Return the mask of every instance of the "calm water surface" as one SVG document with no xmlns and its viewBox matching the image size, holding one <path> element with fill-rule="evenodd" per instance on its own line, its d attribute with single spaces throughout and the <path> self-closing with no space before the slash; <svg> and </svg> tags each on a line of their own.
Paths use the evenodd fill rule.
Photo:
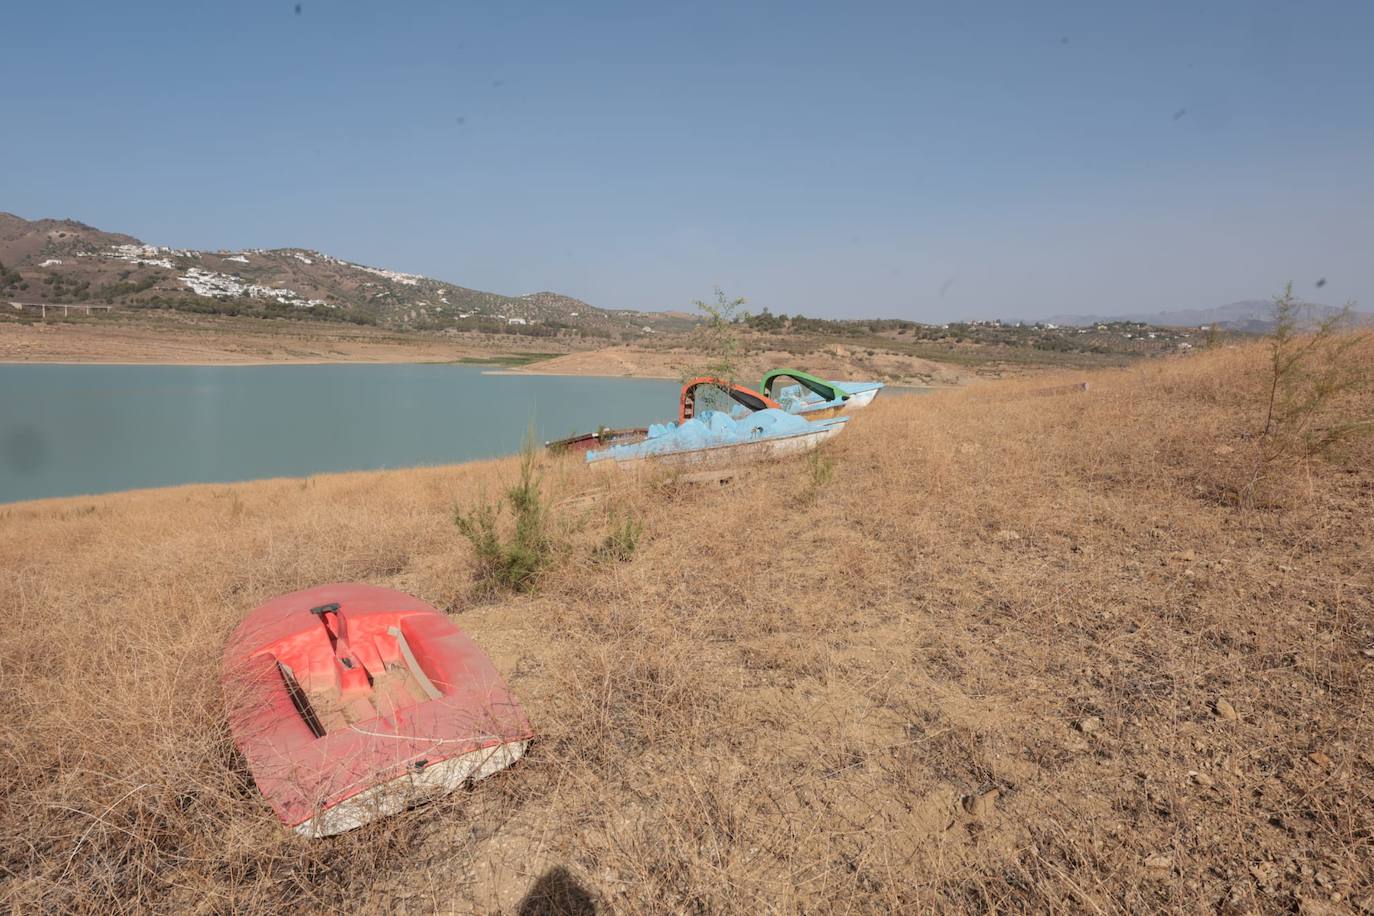
<svg viewBox="0 0 1374 916">
<path fill-rule="evenodd" d="M 220 482 L 354 470 L 450 463 L 513 453 L 532 421 L 541 442 L 597 427 L 641 425 L 675 416 L 677 385 L 669 381 L 490 375 L 480 367 L 443 365 L 345 365 L 217 367 L 168 366 L 0 365 L 0 502 L 200 482 Z"/>
</svg>

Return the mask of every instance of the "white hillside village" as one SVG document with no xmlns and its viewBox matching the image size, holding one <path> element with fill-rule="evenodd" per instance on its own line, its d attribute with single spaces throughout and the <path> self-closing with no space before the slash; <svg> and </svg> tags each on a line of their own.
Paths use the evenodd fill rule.
<svg viewBox="0 0 1374 916">
<path fill-rule="evenodd" d="M 198 295 L 209 297 L 226 296 L 249 296 L 255 298 L 271 299 L 286 304 L 302 307 L 337 307 L 318 299 L 308 299 L 289 289 L 270 287 L 249 283 L 236 276 L 213 272 L 197 268 L 191 268 L 179 279 Z"/>
<path fill-rule="evenodd" d="M 248 297 L 266 299 L 303 308 L 338 307 L 320 299 L 309 298 L 291 289 L 257 284 L 235 275 L 191 267 L 178 279 L 192 292 L 203 297 Z M 113 246 L 100 253 L 78 253 L 83 257 L 101 257 L 143 266 L 175 270 L 174 258 L 201 257 L 201 252 L 150 245 L 124 244 Z M 317 260 L 368 273 L 401 284 L 415 286 L 424 278 L 414 275 L 352 263 L 317 252 L 290 251 L 289 255 L 305 265 L 311 265 Z M 266 255 L 272 253 L 262 249 L 251 249 L 231 254 L 219 251 L 219 256 L 223 261 L 250 264 L 249 254 Z M 56 260 L 43 265 L 61 264 Z"/>
<path fill-rule="evenodd" d="M 467 329 L 470 321 L 483 322 L 483 331 L 499 324 L 506 333 L 541 336 L 586 332 L 591 327 L 604 334 L 603 324 L 613 324 L 637 335 L 658 329 L 644 324 L 641 316 L 610 316 L 571 297 L 545 292 L 509 296 L 470 289 L 422 275 L 361 264 L 305 248 L 257 248 L 200 250 L 148 244 L 126 237 L 91 243 L 85 237 L 55 244 L 33 263 L 63 279 L 46 280 L 45 293 L 73 304 L 112 307 L 153 305 L 162 308 L 203 310 L 189 301 L 193 297 L 227 303 L 222 311 L 254 313 L 258 310 L 231 300 L 253 300 L 308 311 L 331 311 L 331 317 L 364 323 L 388 323 L 437 329 Z M 68 272 L 90 277 L 83 286 L 62 287 Z M 202 311 L 221 311 L 216 305 Z"/>
</svg>

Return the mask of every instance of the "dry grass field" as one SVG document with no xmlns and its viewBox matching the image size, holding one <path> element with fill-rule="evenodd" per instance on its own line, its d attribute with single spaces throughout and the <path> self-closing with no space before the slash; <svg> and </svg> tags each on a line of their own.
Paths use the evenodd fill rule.
<svg viewBox="0 0 1374 916">
<path fill-rule="evenodd" d="M 453 511 L 511 482 L 516 462 L 173 489 L 0 507 L 0 903 L 16 912 L 447 912 L 506 913 L 1227 912 L 1374 913 L 1374 446 L 1368 438 L 1325 446 L 1319 457 L 1264 436 L 1266 352 L 1258 345 L 1092 373 L 1088 392 L 1034 398 L 1049 381 L 995 382 L 930 396 L 882 396 L 819 456 L 747 469 L 727 485 L 701 486 L 664 476 L 609 482 L 566 457 L 544 466 L 557 552 L 533 593 L 491 593 L 475 584 L 472 550 L 453 525 Z M 328 581 L 366 581 L 412 592 L 446 610 L 489 651 L 539 733 L 525 761 L 471 789 L 336 839 L 307 841 L 282 829 L 252 786 L 227 736 L 217 676 L 221 647 L 239 617 L 272 595 Z M 1374 413 L 1368 388 L 1338 392 L 1286 430 L 1292 441 Z M 598 548 L 629 517 L 644 531 L 628 556 Z M 1368 342 L 1353 364 L 1374 365 Z"/>
</svg>

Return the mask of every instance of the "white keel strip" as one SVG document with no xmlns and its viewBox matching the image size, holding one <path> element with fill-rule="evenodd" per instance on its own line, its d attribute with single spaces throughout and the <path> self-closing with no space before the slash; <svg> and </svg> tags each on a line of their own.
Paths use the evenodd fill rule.
<svg viewBox="0 0 1374 916">
<path fill-rule="evenodd" d="M 375 820 L 397 813 L 409 805 L 438 798 L 459 788 L 467 782 L 481 780 L 515 763 L 525 752 L 528 741 L 516 741 L 484 748 L 441 761 L 367 789 L 319 813 L 315 817 L 296 826 L 295 831 L 306 837 L 322 837 L 349 831 Z"/>
</svg>

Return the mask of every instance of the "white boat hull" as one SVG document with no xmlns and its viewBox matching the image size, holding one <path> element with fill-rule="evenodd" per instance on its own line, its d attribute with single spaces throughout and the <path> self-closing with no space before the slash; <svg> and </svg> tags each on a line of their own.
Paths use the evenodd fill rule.
<svg viewBox="0 0 1374 916">
<path fill-rule="evenodd" d="M 425 802 L 455 791 L 470 782 L 476 782 L 512 765 L 523 755 L 528 745 L 528 741 L 516 741 L 484 748 L 438 762 L 424 769 L 372 787 L 322 811 L 314 817 L 296 826 L 295 831 L 304 836 L 314 838 L 333 835 L 355 829 L 367 823 L 396 813 L 409 806 Z"/>
<path fill-rule="evenodd" d="M 846 406 L 850 411 L 867 406 L 874 400 L 878 392 L 877 388 L 870 390 L 858 393 L 850 397 L 846 402 Z"/>
<path fill-rule="evenodd" d="M 851 392 L 845 402 L 845 407 L 849 411 L 860 409 L 871 403 L 876 397 L 879 391 L 884 387 L 884 383 L 860 382 L 849 383 L 842 381 L 832 381 L 831 384 L 850 392 L 848 385 L 858 386 L 859 390 Z"/>
<path fill-rule="evenodd" d="M 591 462 L 592 467 L 615 467 L 622 470 L 632 470 L 651 463 L 661 466 L 688 466 L 692 467 L 775 458 L 810 451 L 837 434 L 843 427 L 844 423 L 834 423 L 814 430 L 781 437 L 774 437 L 691 450 L 652 455 L 636 456 L 621 459 L 607 458 Z"/>
</svg>

